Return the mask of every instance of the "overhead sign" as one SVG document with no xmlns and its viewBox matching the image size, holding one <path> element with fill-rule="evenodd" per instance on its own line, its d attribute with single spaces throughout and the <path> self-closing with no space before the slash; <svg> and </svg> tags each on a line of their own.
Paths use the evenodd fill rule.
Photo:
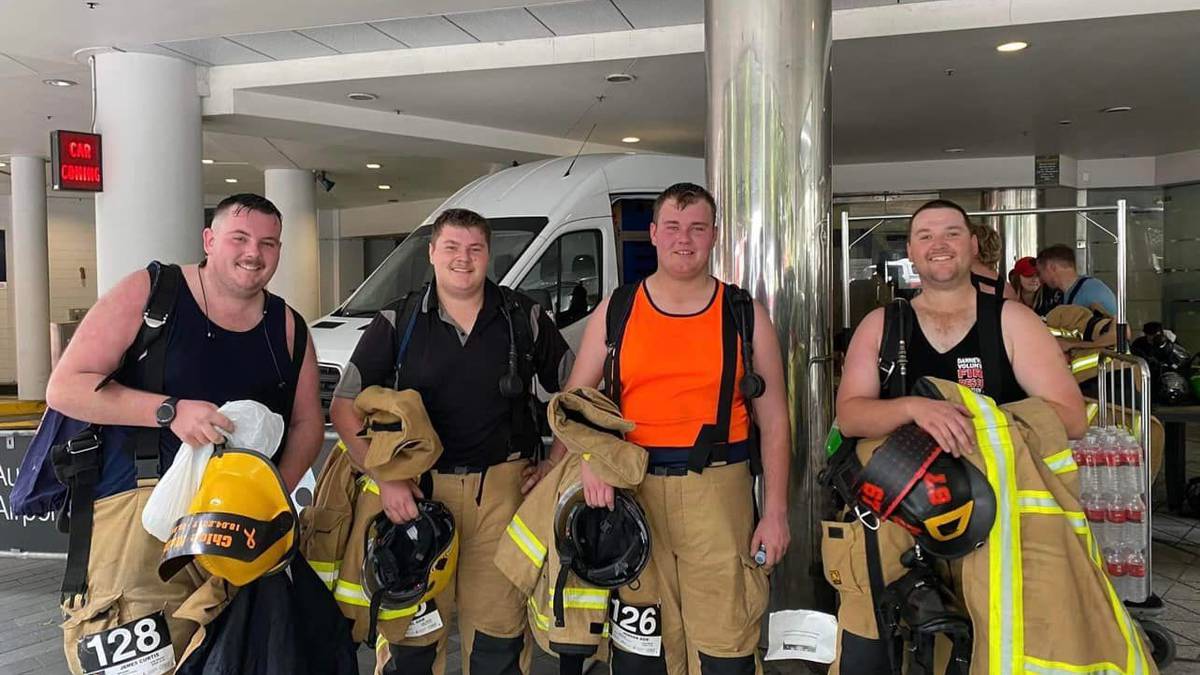
<svg viewBox="0 0 1200 675">
<path fill-rule="evenodd" d="M 59 130 L 51 132 L 51 151 L 52 185 L 54 190 L 70 190 L 100 192 L 103 188 L 103 182 L 101 156 L 101 136 L 97 134 Z"/>
<path fill-rule="evenodd" d="M 1039 187 L 1044 186 L 1060 186 L 1060 159 L 1059 155 L 1039 155 L 1035 157 L 1035 185 Z"/>
</svg>

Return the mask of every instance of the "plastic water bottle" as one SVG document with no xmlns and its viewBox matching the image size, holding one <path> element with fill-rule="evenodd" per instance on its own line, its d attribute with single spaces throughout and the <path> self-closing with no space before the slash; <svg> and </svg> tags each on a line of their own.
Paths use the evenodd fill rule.
<svg viewBox="0 0 1200 675">
<path fill-rule="evenodd" d="M 1121 450 L 1125 481 L 1123 491 L 1130 495 L 1144 495 L 1144 480 L 1142 460 L 1143 456 L 1143 450 L 1140 444 L 1133 436 L 1126 432 L 1122 438 Z"/>
<path fill-rule="evenodd" d="M 1145 600 L 1149 591 L 1147 586 L 1145 553 L 1146 549 L 1145 507 L 1140 495 L 1135 495 L 1126 508 L 1127 518 L 1122 545 L 1122 551 L 1125 558 L 1126 586 L 1125 592 L 1120 595 L 1122 599 L 1140 602 Z"/>
<path fill-rule="evenodd" d="M 1107 573 L 1118 597 L 1124 600 L 1128 595 L 1126 569 L 1126 562 L 1127 558 L 1122 552 L 1119 546 L 1105 547 L 1104 554 Z M 1143 564 L 1143 576 L 1144 574 L 1144 562 Z"/>
</svg>

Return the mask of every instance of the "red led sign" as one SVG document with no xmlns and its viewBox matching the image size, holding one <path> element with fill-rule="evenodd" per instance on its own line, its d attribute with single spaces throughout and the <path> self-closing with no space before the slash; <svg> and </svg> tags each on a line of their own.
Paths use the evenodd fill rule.
<svg viewBox="0 0 1200 675">
<path fill-rule="evenodd" d="M 54 190 L 102 191 L 103 187 L 101 153 L 101 135 L 60 130 L 51 132 L 51 154 L 52 184 Z"/>
</svg>

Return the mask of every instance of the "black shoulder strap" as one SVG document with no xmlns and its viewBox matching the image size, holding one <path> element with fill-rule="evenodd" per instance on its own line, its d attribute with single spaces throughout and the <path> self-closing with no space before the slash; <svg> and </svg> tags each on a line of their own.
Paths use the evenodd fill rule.
<svg viewBox="0 0 1200 675">
<path fill-rule="evenodd" d="M 722 328 L 722 357 L 721 376 L 717 404 L 717 418 L 715 424 L 702 426 L 688 460 L 688 470 L 700 474 L 711 461 L 719 461 L 721 457 L 713 458 L 714 450 L 728 444 L 734 389 L 736 385 L 736 371 L 738 334 L 734 317 L 733 302 L 721 302 Z"/>
<path fill-rule="evenodd" d="M 622 285 L 616 288 L 610 297 L 606 315 L 606 353 L 604 371 L 606 394 L 619 408 L 620 402 L 620 386 L 619 353 L 626 325 L 630 316 L 640 282 Z"/>
<path fill-rule="evenodd" d="M 290 420 L 294 402 L 296 390 L 301 371 L 306 354 L 308 342 L 308 330 L 304 318 L 295 309 L 285 305 L 293 317 L 294 333 L 292 344 L 291 375 L 287 380 L 287 394 L 284 406 L 287 420 Z"/>
<path fill-rule="evenodd" d="M 401 371 L 423 300 L 430 287 L 427 283 L 420 291 L 405 293 L 397 307 L 395 328 L 397 332 L 397 341 L 396 358 L 394 368 L 394 381 L 393 388 L 399 389 L 399 380 Z"/>
<path fill-rule="evenodd" d="M 901 297 L 897 297 L 885 307 L 884 324 L 879 351 L 878 362 L 880 385 L 880 398 L 891 399 L 907 395 L 907 346 L 910 342 L 915 316 L 908 301 Z"/>
<path fill-rule="evenodd" d="M 881 553 L 876 529 L 864 526 L 862 530 L 864 537 L 865 551 L 872 605 L 876 621 L 879 638 L 886 650 L 890 675 L 901 675 L 901 662 L 897 648 L 901 646 L 894 633 L 894 629 L 886 619 L 882 607 L 882 600 L 885 590 Z"/>
<path fill-rule="evenodd" d="M 1078 278 L 1065 299 L 1063 303 L 1068 305 L 1073 304 L 1075 298 L 1083 287 L 1092 277 L 1085 275 Z"/>
<path fill-rule="evenodd" d="M 507 287 L 499 286 L 503 301 L 506 305 L 513 322 L 513 328 L 517 351 L 522 364 L 522 376 L 532 375 L 532 365 L 534 344 L 531 308 L 524 306 L 519 299 L 519 293 Z"/>
<path fill-rule="evenodd" d="M 178 265 L 155 263 L 150 265 L 151 283 L 151 292 L 144 311 L 142 325 L 126 356 L 135 359 L 128 366 L 138 372 L 138 387 L 143 390 L 156 393 L 164 393 L 167 341 L 162 339 L 166 333 L 179 291 L 184 282 L 182 271 Z M 159 466 L 160 428 L 136 427 L 132 433 L 132 447 L 138 478 L 160 477 L 166 468 Z"/>
<path fill-rule="evenodd" d="M 1001 319 L 1004 298 L 977 291 L 976 323 L 984 381 L 984 389 L 983 393 L 999 401 L 1003 391 L 1003 359 L 1007 358 L 1004 342 Z"/>
</svg>

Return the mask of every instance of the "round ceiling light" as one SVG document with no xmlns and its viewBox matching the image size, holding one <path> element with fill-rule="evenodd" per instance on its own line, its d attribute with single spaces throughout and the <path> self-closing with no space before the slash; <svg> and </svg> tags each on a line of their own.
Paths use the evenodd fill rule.
<svg viewBox="0 0 1200 675">
<path fill-rule="evenodd" d="M 54 78 L 52 79 L 47 79 L 43 80 L 43 83 L 55 87 L 70 87 L 79 84 L 75 81 L 64 79 Z"/>
<path fill-rule="evenodd" d="M 641 138 L 634 136 L 629 136 L 622 138 L 622 143 L 632 144 L 640 142 Z"/>
<path fill-rule="evenodd" d="M 224 180 L 225 182 L 230 184 L 234 184 L 238 182 L 238 178 L 225 178 Z"/>
<path fill-rule="evenodd" d="M 376 94 L 365 92 L 351 92 L 346 95 L 348 99 L 361 102 L 378 100 L 378 97 Z"/>
<path fill-rule="evenodd" d="M 369 169 L 380 169 L 382 165 L 378 163 L 368 163 L 364 166 Z"/>
<path fill-rule="evenodd" d="M 205 165 L 212 165 L 215 161 L 211 159 L 202 159 L 201 162 Z"/>
<path fill-rule="evenodd" d="M 1122 105 L 1120 106 L 1112 106 L 1101 110 L 1101 112 L 1106 113 L 1119 113 L 1128 112 L 1134 109 L 1130 106 Z"/>
<path fill-rule="evenodd" d="M 391 186 L 387 184 L 380 184 L 377 186 L 379 190 L 390 190 Z"/>
<path fill-rule="evenodd" d="M 636 80 L 636 76 L 629 73 L 611 73 L 605 77 L 605 80 L 610 83 L 628 83 Z"/>
<path fill-rule="evenodd" d="M 996 51 L 1007 53 L 1020 51 L 1025 49 L 1029 46 L 1028 43 L 1021 41 L 1013 41 L 1001 44 L 996 47 Z"/>
</svg>

